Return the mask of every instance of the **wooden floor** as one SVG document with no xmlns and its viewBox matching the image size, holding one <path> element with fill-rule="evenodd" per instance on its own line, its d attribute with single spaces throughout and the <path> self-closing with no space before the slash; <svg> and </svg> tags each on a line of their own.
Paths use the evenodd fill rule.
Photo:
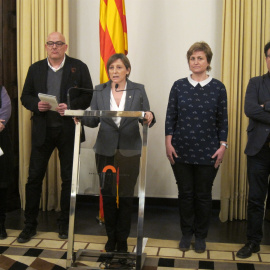
<svg viewBox="0 0 270 270">
<path fill-rule="evenodd" d="M 207 251 L 201 254 L 195 253 L 192 247 L 188 252 L 183 252 L 178 249 L 178 240 L 165 240 L 148 238 L 146 241 L 146 246 L 144 250 L 146 257 L 143 270 L 187 269 L 193 270 L 198 269 L 205 269 L 220 270 L 225 269 L 234 270 L 247 270 L 251 269 L 256 270 L 266 270 L 270 269 L 270 246 L 266 245 L 261 245 L 261 251 L 247 259 L 238 259 L 235 255 L 241 244 L 216 243 L 207 242 Z M 58 270 L 66 268 L 66 253 L 68 241 L 59 239 L 57 233 L 53 232 L 37 232 L 37 235 L 27 243 L 23 244 L 18 243 L 16 239 L 20 231 L 8 229 L 8 238 L 0 241 L 0 270 Z M 86 235 L 75 234 L 74 251 L 85 249 L 92 253 L 92 257 L 80 257 L 76 260 L 77 266 L 82 266 L 97 267 L 104 264 L 108 264 L 108 257 L 103 250 L 107 240 L 106 236 Z M 131 237 L 128 241 L 128 250 L 130 253 L 134 252 L 136 244 L 136 238 Z M 120 261 L 117 254 L 109 258 L 116 263 Z"/>
<path fill-rule="evenodd" d="M 174 240 L 179 241 L 181 237 L 178 209 L 174 203 L 164 200 L 161 206 L 153 203 L 146 203 L 145 211 L 144 230 L 144 236 L 149 238 L 167 240 Z M 230 221 L 222 223 L 219 219 L 219 210 L 214 207 L 212 214 L 211 222 L 209 232 L 206 241 L 210 242 L 240 244 L 245 243 L 246 239 L 246 221 Z M 75 218 L 75 234 L 96 235 L 105 236 L 106 233 L 104 225 L 100 226 L 95 219 L 98 215 L 98 204 L 92 201 L 77 202 L 77 206 Z M 38 219 L 38 226 L 36 230 L 46 232 L 58 232 L 57 219 L 60 213 L 53 211 L 46 212 L 40 211 Z M 20 230 L 24 228 L 24 213 L 21 209 L 7 213 L 6 224 L 7 229 Z M 130 237 L 137 237 L 137 217 L 138 213 L 136 205 L 134 207 Z M 264 237 L 261 244 L 270 245 L 270 221 L 264 221 Z"/>
<path fill-rule="evenodd" d="M 147 254 L 143 270 L 164 270 L 173 268 L 180 270 L 188 269 L 196 270 L 200 269 L 231 270 L 270 270 L 270 221 L 264 221 L 264 236 L 260 252 L 252 255 L 250 259 L 240 260 L 235 256 L 237 251 L 246 240 L 246 221 L 235 221 L 222 223 L 219 219 L 219 210 L 214 207 L 212 214 L 211 223 L 207 240 L 206 252 L 201 254 L 195 253 L 193 249 L 183 253 L 177 248 L 181 237 L 178 209 L 175 202 L 161 200 L 158 204 L 146 202 L 144 226 L 144 236 L 147 240 L 144 252 Z M 8 238 L 0 241 L 0 270 L 61 270 L 66 268 L 66 257 L 67 241 L 58 239 L 57 219 L 60 213 L 53 211 L 44 212 L 40 211 L 38 219 L 38 233 L 29 243 L 20 244 L 15 240 L 24 226 L 24 212 L 19 209 L 7 213 L 6 223 Z M 104 225 L 100 225 L 96 219 L 98 215 L 98 203 L 92 200 L 88 201 L 77 201 L 75 221 L 75 250 L 87 249 L 92 250 L 103 250 L 107 239 Z M 133 219 L 130 236 L 128 240 L 128 252 L 134 252 L 136 244 L 137 226 L 137 217 L 138 209 L 134 204 Z M 80 265 L 102 265 L 102 259 L 97 258 L 90 261 L 79 260 Z"/>
</svg>

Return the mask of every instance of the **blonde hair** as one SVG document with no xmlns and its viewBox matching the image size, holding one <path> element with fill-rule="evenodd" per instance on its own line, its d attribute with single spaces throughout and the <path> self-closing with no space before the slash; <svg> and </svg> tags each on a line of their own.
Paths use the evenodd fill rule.
<svg viewBox="0 0 270 270">
<path fill-rule="evenodd" d="M 213 54 L 210 47 L 207 43 L 202 41 L 203 42 L 197 42 L 192 45 L 187 52 L 187 58 L 188 64 L 190 59 L 190 58 L 193 53 L 197 51 L 203 51 L 205 53 L 209 66 L 207 67 L 207 71 L 210 71 L 211 69 L 210 63 L 211 63 L 212 58 Z"/>
</svg>

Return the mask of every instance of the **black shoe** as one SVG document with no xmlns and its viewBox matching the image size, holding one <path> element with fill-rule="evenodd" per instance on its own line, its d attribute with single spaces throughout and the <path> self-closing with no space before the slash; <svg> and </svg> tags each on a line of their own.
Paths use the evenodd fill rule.
<svg viewBox="0 0 270 270">
<path fill-rule="evenodd" d="M 127 253 L 128 251 L 128 247 L 126 239 L 125 241 L 117 241 L 117 251 L 120 253 Z"/>
<path fill-rule="evenodd" d="M 116 241 L 114 240 L 108 239 L 107 243 L 105 244 L 105 248 L 106 252 L 114 252 L 116 249 Z"/>
<path fill-rule="evenodd" d="M 195 252 L 197 253 L 201 253 L 205 252 L 206 246 L 205 239 L 197 238 L 195 238 Z"/>
<path fill-rule="evenodd" d="M 18 242 L 21 243 L 25 243 L 30 241 L 32 237 L 36 235 L 36 228 L 34 227 L 26 226 L 20 234 L 17 239 Z"/>
<path fill-rule="evenodd" d="M 2 240 L 7 238 L 7 235 L 4 223 L 0 223 L 0 239 Z"/>
<path fill-rule="evenodd" d="M 184 237 L 183 235 L 179 244 L 179 249 L 182 251 L 188 251 L 190 248 L 191 243 L 192 235 L 185 235 Z"/>
<path fill-rule="evenodd" d="M 68 237 L 68 224 L 60 224 L 59 227 L 59 233 L 58 237 L 61 239 L 67 239 Z"/>
<path fill-rule="evenodd" d="M 244 247 L 243 247 L 237 252 L 236 256 L 239 258 L 249 258 L 252 254 L 253 253 L 259 252 L 260 250 L 260 245 L 250 242 L 246 243 Z"/>
</svg>

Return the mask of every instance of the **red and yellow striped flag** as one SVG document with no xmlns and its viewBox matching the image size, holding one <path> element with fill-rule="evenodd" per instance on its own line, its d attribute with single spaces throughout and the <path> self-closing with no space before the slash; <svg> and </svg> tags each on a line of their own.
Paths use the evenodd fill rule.
<svg viewBox="0 0 270 270">
<path fill-rule="evenodd" d="M 108 75 L 106 69 L 106 64 L 110 56 L 116 53 L 123 53 L 127 55 L 128 51 L 127 33 L 126 18 L 125 8 L 125 4 L 124 0 L 100 0 L 100 83 L 108 82 Z"/>
</svg>

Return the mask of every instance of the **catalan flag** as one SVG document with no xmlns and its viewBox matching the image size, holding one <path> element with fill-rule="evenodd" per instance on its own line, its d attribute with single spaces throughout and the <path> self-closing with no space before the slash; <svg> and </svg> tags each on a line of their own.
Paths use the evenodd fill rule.
<svg viewBox="0 0 270 270">
<path fill-rule="evenodd" d="M 125 4 L 124 0 L 100 0 L 100 83 L 108 82 L 108 75 L 106 69 L 106 64 L 110 56 L 116 53 L 123 53 L 127 56 L 128 50 L 127 34 L 126 17 L 125 8 Z"/>
</svg>

